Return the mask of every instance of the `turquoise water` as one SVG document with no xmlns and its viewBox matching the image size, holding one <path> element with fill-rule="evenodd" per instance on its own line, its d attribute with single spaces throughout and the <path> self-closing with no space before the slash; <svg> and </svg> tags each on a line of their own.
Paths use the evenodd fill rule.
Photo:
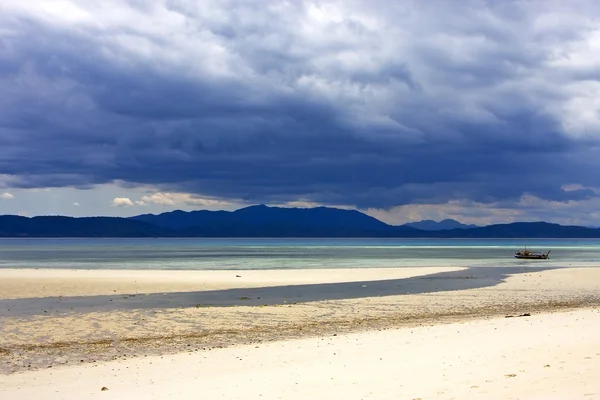
<svg viewBox="0 0 600 400">
<path fill-rule="evenodd" d="M 80 269 L 148 269 L 171 270 L 270 269 L 408 267 L 431 266 L 520 266 L 527 265 L 578 266 L 600 266 L 600 239 L 527 239 L 526 243 L 521 239 L 235 239 L 205 238 L 109 239 L 97 238 L 63 239 L 12 238 L 0 240 L 0 268 L 57 268 Z M 552 250 L 550 260 L 538 261 L 517 260 L 513 258 L 513 252 L 525 244 L 532 250 L 541 251 Z"/>
</svg>

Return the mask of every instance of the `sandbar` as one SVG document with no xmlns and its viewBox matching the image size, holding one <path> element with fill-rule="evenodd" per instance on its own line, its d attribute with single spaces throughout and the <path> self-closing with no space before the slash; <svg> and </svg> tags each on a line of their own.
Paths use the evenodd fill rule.
<svg viewBox="0 0 600 400">
<path fill-rule="evenodd" d="M 339 269 L 237 270 L 118 270 L 26 269 L 0 269 L 0 299 L 11 299 L 37 297 L 68 296 L 85 296 L 115 294 L 136 294 L 166 292 L 184 292 L 218 290 L 235 288 L 268 287 L 286 285 L 313 284 L 370 280 L 397 279 L 464 269 L 457 267 L 423 267 L 421 268 L 367 268 Z"/>
</svg>

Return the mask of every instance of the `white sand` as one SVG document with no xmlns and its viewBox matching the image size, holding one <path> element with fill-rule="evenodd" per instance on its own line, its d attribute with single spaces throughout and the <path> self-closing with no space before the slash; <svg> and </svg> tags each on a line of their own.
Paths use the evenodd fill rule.
<svg viewBox="0 0 600 400">
<path fill-rule="evenodd" d="M 585 309 L 571 312 L 534 315 L 530 317 L 493 319 L 441 325 L 304 339 L 181 354 L 50 369 L 1 376 L 0 399 L 78 399 L 377 399 L 600 399 L 600 310 Z"/>
<path fill-rule="evenodd" d="M 33 297 L 82 296 L 114 294 L 134 294 L 164 292 L 184 292 L 287 285 L 312 284 L 372 280 L 401 279 L 417 276 L 464 269 L 452 267 L 410 268 L 324 269 L 289 270 L 256 270 L 188 271 L 176 270 L 172 271 L 160 270 L 78 270 L 56 269 L 0 269 L 0 299 L 11 299 Z"/>
<path fill-rule="evenodd" d="M 4 372 L 62 364 L 67 356 L 69 365 L 75 360 L 109 360 L 124 354 L 174 352 L 187 349 L 187 344 L 210 347 L 310 335 L 346 332 L 384 327 L 398 327 L 427 321 L 472 319 L 493 316 L 531 312 L 535 313 L 560 308 L 576 308 L 600 305 L 600 268 L 566 268 L 557 270 L 535 271 L 512 275 L 500 284 L 470 289 L 308 302 L 284 306 L 194 307 L 147 310 L 126 309 L 51 315 L 0 317 L 0 373 Z M 38 297 L 42 294 L 65 295 L 113 293 L 113 287 L 138 290 L 142 293 L 157 291 L 157 287 L 176 291 L 204 284 L 213 287 L 246 287 L 282 284 L 397 278 L 442 271 L 447 268 L 401 268 L 395 269 L 252 271 L 146 271 L 0 270 L 0 293 L 12 294 L 16 297 Z M 87 344 L 105 340 L 115 343 L 106 348 Z M 431 286 L 444 285 L 444 281 L 432 280 Z"/>
</svg>

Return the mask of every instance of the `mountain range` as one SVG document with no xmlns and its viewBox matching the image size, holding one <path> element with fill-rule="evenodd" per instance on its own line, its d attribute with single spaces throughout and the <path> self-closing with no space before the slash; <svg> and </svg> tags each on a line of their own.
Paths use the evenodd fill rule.
<svg viewBox="0 0 600 400">
<path fill-rule="evenodd" d="M 60 216 L 40 216 L 31 218 L 11 215 L 0 216 L 0 237 L 341 237 L 454 238 L 600 238 L 600 229 L 577 226 L 565 226 L 543 222 L 522 222 L 484 226 L 465 225 L 453 220 L 437 222 L 428 220 L 397 226 L 390 225 L 358 211 L 324 207 L 308 208 L 283 208 L 259 205 L 243 208 L 232 212 L 203 210 L 186 212 L 180 210 L 158 214 L 145 214 L 127 218 L 111 217 L 87 217 L 79 218 Z"/>
<path fill-rule="evenodd" d="M 470 224 L 470 225 L 463 224 L 455 220 L 451 219 L 445 219 L 438 222 L 431 220 L 424 220 L 417 222 L 411 222 L 404 225 L 422 230 L 433 231 L 440 230 L 463 229 L 467 229 L 476 228 L 479 226 Z"/>
</svg>

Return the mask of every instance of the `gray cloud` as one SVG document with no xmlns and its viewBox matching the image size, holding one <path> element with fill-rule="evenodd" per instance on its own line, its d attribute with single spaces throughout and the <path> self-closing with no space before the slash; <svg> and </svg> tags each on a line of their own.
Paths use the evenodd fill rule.
<svg viewBox="0 0 600 400">
<path fill-rule="evenodd" d="M 311 3 L 270 1 L 248 2 L 137 1 L 115 2 L 105 9 L 88 2 L 71 0 L 72 8 L 59 10 L 51 1 L 45 9 L 27 1 L 5 7 L 0 20 L 0 90 L 7 95 L 0 97 L 0 174 L 11 175 L 13 187 L 84 187 L 119 180 L 131 185 L 152 184 L 162 189 L 256 202 L 283 202 L 301 199 L 323 203 L 385 208 L 408 203 L 442 203 L 455 199 L 483 202 L 513 201 L 527 194 L 554 201 L 585 200 L 598 195 L 592 190 L 563 191 L 561 185 L 573 183 L 600 188 L 598 148 L 600 132 L 598 65 L 592 39 L 600 37 L 600 29 L 591 16 L 600 9 L 594 1 L 559 3 L 504 1 L 427 2 L 325 1 L 318 7 Z"/>
</svg>

